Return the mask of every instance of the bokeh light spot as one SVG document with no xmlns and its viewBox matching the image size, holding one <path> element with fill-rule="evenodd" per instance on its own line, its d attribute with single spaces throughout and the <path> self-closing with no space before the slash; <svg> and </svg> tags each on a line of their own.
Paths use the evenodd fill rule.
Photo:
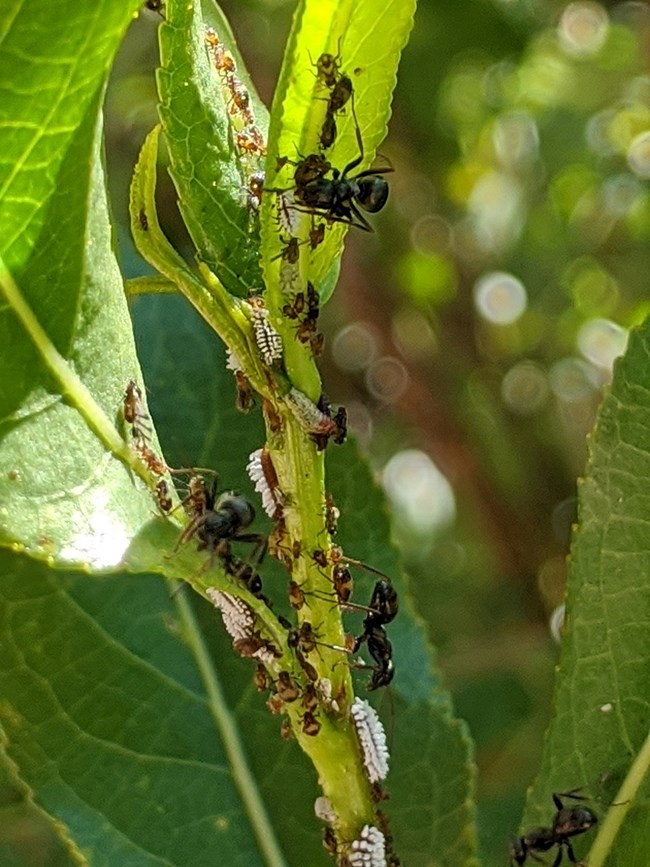
<svg viewBox="0 0 650 867">
<path fill-rule="evenodd" d="M 564 10 L 558 25 L 558 36 L 560 44 L 567 54 L 579 57 L 585 57 L 593 55 L 604 45 L 609 29 L 609 21 L 606 10 L 599 3 L 586 1 L 570 3 Z"/>
<path fill-rule="evenodd" d="M 526 291 L 522 283 L 512 275 L 504 272 L 492 272 L 480 278 L 474 286 L 474 299 L 476 308 L 480 315 L 490 322 L 500 325 L 508 325 L 514 323 L 522 314 L 526 308 L 527 302 L 527 296 Z"/>
<path fill-rule="evenodd" d="M 564 358 L 554 364 L 549 373 L 549 383 L 554 394 L 560 399 L 568 403 L 576 403 L 582 401 L 591 395 L 599 386 L 598 379 L 594 368 L 585 361 L 578 358 Z"/>
<path fill-rule="evenodd" d="M 630 144 L 627 153 L 627 162 L 633 172 L 638 176 L 645 179 L 650 178 L 650 131 L 644 131 L 635 137 Z"/>
<path fill-rule="evenodd" d="M 366 386 L 370 394 L 376 399 L 386 403 L 393 403 L 401 397 L 407 387 L 409 378 L 408 373 L 403 363 L 393 356 L 386 356 L 378 359 L 370 365 L 366 373 Z"/>
<path fill-rule="evenodd" d="M 393 340 L 403 355 L 408 359 L 416 361 L 424 360 L 432 357 L 438 349 L 438 342 L 432 327 L 428 320 L 423 314 L 412 308 L 405 308 L 394 315 L 391 326 Z"/>
<path fill-rule="evenodd" d="M 388 461 L 383 471 L 382 480 L 384 488 L 393 508 L 397 522 L 419 535 L 426 535 L 438 528 L 450 524 L 455 518 L 455 498 L 450 484 L 427 454 L 419 450 L 410 449 L 397 453 Z"/>
<path fill-rule="evenodd" d="M 628 334 L 627 330 L 608 319 L 594 319 L 585 323 L 578 331 L 577 342 L 580 351 L 589 362 L 608 371 L 612 369 L 615 359 L 624 353 L 627 344 Z"/>
<path fill-rule="evenodd" d="M 499 161 L 503 166 L 525 166 L 533 162 L 537 159 L 539 147 L 539 136 L 536 123 L 531 116 L 523 112 L 513 112 L 497 119 L 494 126 L 492 136 L 496 154 Z"/>
<path fill-rule="evenodd" d="M 510 369 L 504 376 L 501 387 L 502 398 L 507 407 L 514 412 L 521 415 L 528 415 L 536 413 L 543 407 L 547 400 L 550 392 L 547 378 L 540 366 L 530 361 L 522 361 Z"/>
<path fill-rule="evenodd" d="M 332 343 L 332 356 L 335 362 L 341 369 L 353 372 L 364 370 L 371 364 L 378 354 L 378 344 L 374 329 L 367 323 L 358 321 L 341 328 L 336 334 Z"/>
</svg>

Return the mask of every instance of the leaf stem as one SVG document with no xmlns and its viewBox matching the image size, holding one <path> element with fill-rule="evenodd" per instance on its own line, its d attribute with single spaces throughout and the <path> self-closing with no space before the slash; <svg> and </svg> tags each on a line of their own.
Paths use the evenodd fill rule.
<svg viewBox="0 0 650 867">
<path fill-rule="evenodd" d="M 234 781 L 239 792 L 266 863 L 270 867 L 286 867 L 286 863 L 275 836 L 264 804 L 259 794 L 256 782 L 248 765 L 244 749 L 232 714 L 229 709 L 221 686 L 189 601 L 183 594 L 177 594 L 176 602 L 184 628 L 186 638 L 194 656 L 206 689 L 209 707 L 216 724 L 227 756 Z"/>
<path fill-rule="evenodd" d="M 598 834 L 590 851 L 588 858 L 589 867 L 602 867 L 622 824 L 632 805 L 637 792 L 645 776 L 650 765 L 650 732 L 631 766 L 629 771 L 618 792 L 615 799 L 599 829 Z"/>
<path fill-rule="evenodd" d="M 2 259 L 0 257 L 0 286 L 11 308 L 26 331 L 59 385 L 62 392 L 76 408 L 97 436 L 112 453 L 131 468 L 149 487 L 155 487 L 150 473 L 118 433 L 110 420 L 81 379 L 74 372 L 69 361 L 60 354 L 52 342 L 24 297 Z"/>
</svg>

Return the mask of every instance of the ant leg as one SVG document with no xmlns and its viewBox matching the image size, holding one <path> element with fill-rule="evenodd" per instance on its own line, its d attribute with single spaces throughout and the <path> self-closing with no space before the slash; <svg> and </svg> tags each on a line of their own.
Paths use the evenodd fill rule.
<svg viewBox="0 0 650 867">
<path fill-rule="evenodd" d="M 364 148 L 362 139 L 356 114 L 354 99 L 354 92 L 351 93 L 351 110 L 355 126 L 355 133 L 360 153 L 358 157 L 347 165 L 343 171 L 342 175 L 343 179 L 347 177 L 348 173 L 362 162 L 364 158 Z"/>
<path fill-rule="evenodd" d="M 564 846 L 566 844 L 568 857 L 571 862 L 575 864 L 578 863 L 573 849 L 571 844 L 569 840 L 564 841 Z"/>
<path fill-rule="evenodd" d="M 350 224 L 369 232 L 374 232 L 374 230 L 355 205 L 354 201 L 350 201 L 349 208 L 353 216 L 357 220 L 351 219 Z"/>
<path fill-rule="evenodd" d="M 586 796 L 577 794 L 579 792 L 583 789 L 579 787 L 574 789 L 564 792 L 557 793 L 556 797 L 567 797 L 576 800 L 582 801 L 590 799 Z"/>
<path fill-rule="evenodd" d="M 559 843 L 558 853 L 553 863 L 552 867 L 559 867 L 562 861 L 563 855 L 563 847 L 564 841 Z M 571 854 L 573 854 L 572 850 L 569 845 L 567 840 L 566 842 L 569 847 Z M 575 857 L 570 859 L 575 863 Z"/>
</svg>

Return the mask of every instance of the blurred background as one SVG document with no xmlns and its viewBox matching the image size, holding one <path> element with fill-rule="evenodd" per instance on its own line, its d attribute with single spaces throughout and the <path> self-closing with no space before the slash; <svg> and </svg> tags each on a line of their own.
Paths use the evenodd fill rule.
<svg viewBox="0 0 650 867">
<path fill-rule="evenodd" d="M 535 774 L 548 719 L 571 526 L 576 517 L 576 480 L 585 470 L 586 440 L 615 359 L 625 349 L 628 329 L 647 315 L 650 224 L 650 9 L 646 3 L 531 0 L 420 0 L 413 33 L 402 59 L 389 136 L 381 150 L 395 168 L 388 207 L 374 221 L 375 235 L 349 232 L 340 283 L 321 320 L 327 340 L 320 367 L 329 397 L 348 406 L 352 427 L 384 487 L 393 511 L 395 530 L 418 609 L 426 624 L 458 715 L 467 720 L 477 744 L 480 835 L 487 865 L 506 865 L 507 838 L 517 829 L 525 790 Z M 128 239 L 127 190 L 139 145 L 156 120 L 154 71 L 157 56 L 156 13 L 144 12 L 125 41 L 107 98 L 107 165 L 127 277 L 143 273 Z M 294 4 L 291 0 L 224 0 L 223 5 L 262 98 L 270 106 Z M 174 224 L 175 197 L 170 186 L 160 198 L 176 243 L 183 244 L 181 225 Z"/>
</svg>

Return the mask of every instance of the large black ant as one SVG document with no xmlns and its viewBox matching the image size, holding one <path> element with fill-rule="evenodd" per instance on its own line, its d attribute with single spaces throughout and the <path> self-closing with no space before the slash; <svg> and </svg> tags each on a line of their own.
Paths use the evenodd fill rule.
<svg viewBox="0 0 650 867">
<path fill-rule="evenodd" d="M 388 198 L 389 190 L 387 182 L 381 175 L 394 171 L 392 167 L 372 168 L 351 176 L 350 173 L 363 161 L 363 148 L 360 155 L 349 163 L 340 173 L 338 169 L 332 169 L 332 178 L 325 177 L 330 168 L 324 169 L 325 164 L 329 166 L 328 161 L 317 162 L 319 155 L 312 154 L 299 163 L 294 174 L 296 182 L 295 195 L 296 200 L 306 212 L 324 217 L 327 221 L 344 223 L 372 232 L 372 228 L 359 209 L 360 208 L 369 213 L 376 213 L 384 207 Z M 304 171 L 303 163 L 309 161 L 309 171 Z M 310 176 L 308 180 L 302 181 L 303 174 Z"/>
<path fill-rule="evenodd" d="M 227 560 L 230 555 L 228 543 L 234 541 L 254 543 L 257 563 L 262 559 L 267 547 L 267 537 L 262 534 L 244 532 L 251 524 L 255 517 L 254 508 L 244 497 L 232 491 L 216 494 L 217 482 L 216 478 L 210 490 L 205 484 L 201 476 L 197 476 L 190 480 L 190 494 L 187 498 L 191 520 L 180 536 L 177 547 L 185 543 L 195 535 L 199 540 L 198 550 L 207 550 L 214 556 Z"/>
<path fill-rule="evenodd" d="M 380 167 L 367 169 L 355 175 L 350 174 L 364 159 L 363 143 L 355 115 L 355 126 L 360 155 L 347 164 L 342 172 L 332 167 L 330 162 L 321 154 L 311 153 L 294 164 L 294 195 L 298 209 L 316 216 L 322 216 L 327 222 L 338 222 L 354 226 L 370 232 L 372 228 L 359 209 L 374 214 L 385 206 L 389 192 L 388 183 L 381 175 L 392 172 L 392 167 Z M 292 161 L 285 156 L 278 160 L 278 169 Z M 268 188 L 270 192 L 283 193 L 287 190 Z M 332 176 L 327 177 L 331 169 Z"/>
<path fill-rule="evenodd" d="M 558 851 L 552 867 L 560 867 L 565 849 L 568 859 L 574 864 L 578 863 L 570 839 L 587 831 L 597 823 L 597 816 L 588 808 L 581 805 L 565 807 L 559 794 L 553 794 L 552 799 L 557 811 L 553 819 L 552 826 L 547 828 L 542 827 L 534 828 L 521 837 L 512 840 L 510 846 L 510 857 L 512 865 L 524 865 L 528 858 L 540 861 L 536 853 L 549 851 L 554 846 L 558 845 Z M 564 797 L 568 797 L 578 800 L 584 800 L 573 791 L 560 794 Z"/>
<path fill-rule="evenodd" d="M 366 642 L 369 653 L 375 663 L 372 667 L 373 674 L 368 685 L 368 690 L 373 690 L 387 685 L 392 681 L 395 671 L 392 659 L 392 646 L 383 627 L 392 621 L 396 615 L 399 607 L 397 592 L 389 581 L 380 578 L 375 585 L 363 624 L 363 633 L 355 639 L 353 650 L 354 654 L 358 651 L 362 643 Z"/>
</svg>

